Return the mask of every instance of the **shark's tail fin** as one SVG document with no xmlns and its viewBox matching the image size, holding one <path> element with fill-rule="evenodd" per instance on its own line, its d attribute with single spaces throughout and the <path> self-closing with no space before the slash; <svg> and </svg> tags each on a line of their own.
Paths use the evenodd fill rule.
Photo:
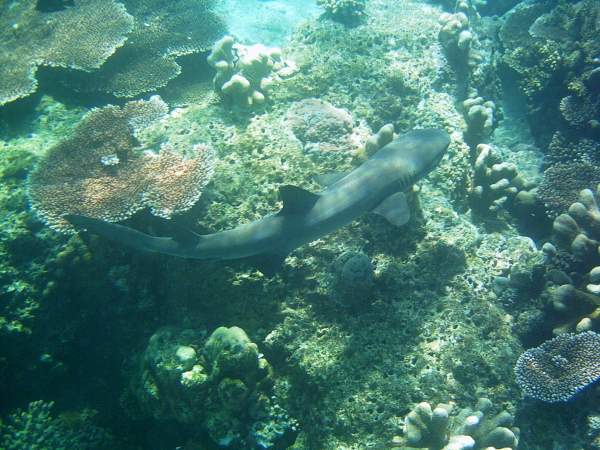
<svg viewBox="0 0 600 450">
<path fill-rule="evenodd" d="M 155 237 L 141 232 L 129 227 L 81 215 L 70 214 L 63 217 L 77 228 L 83 229 L 125 246 L 139 250 L 153 252 L 180 255 L 180 244 L 184 243 L 188 245 L 194 245 L 203 237 L 183 228 L 176 228 L 176 232 L 173 237 Z"/>
</svg>

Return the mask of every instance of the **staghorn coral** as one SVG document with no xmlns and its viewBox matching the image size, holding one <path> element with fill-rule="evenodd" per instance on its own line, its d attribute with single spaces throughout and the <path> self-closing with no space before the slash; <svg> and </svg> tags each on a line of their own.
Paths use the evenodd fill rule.
<svg viewBox="0 0 600 450">
<path fill-rule="evenodd" d="M 123 5 L 112 0 L 74 0 L 72 5 L 58 11 L 47 13 L 37 10 L 35 1 L 4 1 L 0 5 L 0 105 L 28 95 L 36 90 L 37 84 L 35 77 L 38 66 L 43 65 L 89 71 L 97 69 L 125 42 L 127 34 L 132 30 L 133 19 L 126 11 Z"/>
<path fill-rule="evenodd" d="M 125 98 L 129 98 L 158 89 L 180 74 L 181 68 L 175 59 L 180 56 L 199 53 L 208 50 L 213 43 L 225 33 L 225 24 L 212 10 L 214 0 L 186 0 L 174 2 L 168 2 L 160 0 L 123 0 L 124 5 L 135 20 L 133 30 L 124 45 L 98 70 L 90 74 L 70 74 L 66 78 L 66 82 L 82 92 L 102 92 Z"/>
<path fill-rule="evenodd" d="M 283 448 L 293 442 L 296 432 L 296 423 L 277 402 L 277 397 L 272 395 L 273 377 L 270 365 L 241 328 L 235 327 L 219 327 L 207 338 L 198 330 L 180 330 L 172 328 L 162 328 L 152 335 L 133 375 L 131 387 L 133 396 L 143 413 L 159 419 L 173 419 L 179 422 L 203 427 L 213 440 L 222 447 L 239 448 Z"/>
<path fill-rule="evenodd" d="M 269 87 L 273 81 L 270 76 L 276 64 L 281 58 L 281 50 L 275 47 L 270 48 L 260 44 L 249 46 L 234 43 L 234 39 L 230 36 L 225 36 L 214 45 L 207 59 L 208 62 L 216 71 L 213 81 L 214 88 L 219 95 L 239 107 L 246 108 L 263 104 Z"/>
<path fill-rule="evenodd" d="M 394 437 L 391 448 L 405 447 L 433 450 L 468 450 L 497 448 L 508 449 L 516 449 L 518 444 L 519 430 L 512 427 L 514 417 L 505 410 L 494 416 L 488 416 L 493 404 L 488 398 L 480 398 L 474 409 L 466 408 L 459 410 L 455 416 L 450 416 L 455 408 L 450 404 L 440 404 L 433 408 L 428 402 L 421 402 L 405 417 L 402 437 Z"/>
<path fill-rule="evenodd" d="M 528 350 L 519 357 L 515 367 L 516 380 L 526 396 L 547 402 L 560 402 L 567 401 L 600 378 L 600 335 L 589 331 L 578 334 L 563 334 L 543 343 L 541 346 Z"/>
<path fill-rule="evenodd" d="M 28 192 L 32 207 L 42 219 L 52 227 L 61 231 L 70 231 L 71 227 L 62 217 L 68 213 L 82 214 L 110 221 L 118 221 L 126 219 L 142 208 L 147 207 L 156 215 L 168 218 L 173 214 L 189 209 L 198 200 L 203 188 L 212 176 L 213 151 L 205 145 L 196 145 L 186 158 L 166 142 L 157 152 L 137 147 L 136 133 L 166 114 L 167 108 L 160 98 L 155 96 L 148 101 L 129 102 L 121 108 L 114 106 L 93 110 L 80 122 L 73 135 L 50 149 L 30 175 Z"/>
</svg>

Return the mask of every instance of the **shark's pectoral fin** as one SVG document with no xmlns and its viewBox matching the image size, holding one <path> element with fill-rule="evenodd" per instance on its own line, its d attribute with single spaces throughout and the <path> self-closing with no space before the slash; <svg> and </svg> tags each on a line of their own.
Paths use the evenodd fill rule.
<svg viewBox="0 0 600 450">
<path fill-rule="evenodd" d="M 401 226 L 407 223 L 410 218 L 410 211 L 406 197 L 404 193 L 400 192 L 392 195 L 387 198 L 372 211 L 384 217 L 392 224 L 396 226 Z"/>
<path fill-rule="evenodd" d="M 264 275 L 269 278 L 272 278 L 275 274 L 281 270 L 285 259 L 288 255 L 272 254 L 259 254 L 246 258 L 247 262 L 258 270 Z"/>
<path fill-rule="evenodd" d="M 195 233 L 189 229 L 176 223 L 172 220 L 168 219 L 156 218 L 164 225 L 169 236 L 175 241 L 181 244 L 188 246 L 192 246 L 197 245 L 202 238 L 202 236 Z"/>
<path fill-rule="evenodd" d="M 292 215 L 302 214 L 310 210 L 314 205 L 320 196 L 304 189 L 291 185 L 284 185 L 279 188 L 279 193 L 280 197 L 283 202 L 283 206 L 279 214 L 282 215 Z"/>
<path fill-rule="evenodd" d="M 322 186 L 329 186 L 333 184 L 343 178 L 349 174 L 349 172 L 336 172 L 334 173 L 330 173 L 318 175 L 314 177 L 317 183 L 318 183 Z"/>
</svg>

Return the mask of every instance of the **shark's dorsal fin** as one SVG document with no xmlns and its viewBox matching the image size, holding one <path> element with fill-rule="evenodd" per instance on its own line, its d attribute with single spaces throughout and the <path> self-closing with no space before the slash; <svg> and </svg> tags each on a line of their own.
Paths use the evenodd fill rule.
<svg viewBox="0 0 600 450">
<path fill-rule="evenodd" d="M 311 209 L 319 198 L 319 195 L 292 185 L 284 185 L 279 188 L 280 199 L 283 201 L 283 206 L 279 214 L 282 215 L 292 215 L 303 214 Z"/>
<path fill-rule="evenodd" d="M 374 209 L 373 212 L 384 217 L 392 224 L 396 226 L 401 226 L 407 223 L 410 218 L 410 211 L 405 194 L 401 192 L 399 192 L 390 196 Z"/>
<path fill-rule="evenodd" d="M 269 278 L 272 278 L 275 274 L 281 270 L 285 259 L 287 255 L 273 254 L 259 254 L 246 258 L 247 262 L 258 270 L 264 275 Z"/>
<path fill-rule="evenodd" d="M 326 187 L 331 185 L 335 183 L 349 174 L 349 172 L 336 172 L 332 173 L 323 174 L 315 176 L 315 181 L 321 185 Z"/>
</svg>

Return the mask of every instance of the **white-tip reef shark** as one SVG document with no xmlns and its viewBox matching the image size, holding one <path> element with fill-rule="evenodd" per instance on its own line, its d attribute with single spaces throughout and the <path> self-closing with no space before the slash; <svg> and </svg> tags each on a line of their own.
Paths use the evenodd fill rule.
<svg viewBox="0 0 600 450">
<path fill-rule="evenodd" d="M 346 225 L 368 212 L 374 212 L 383 216 L 390 222 L 398 226 L 407 222 L 409 217 L 407 204 L 404 192 L 435 168 L 446 152 L 450 139 L 445 131 L 434 129 L 412 130 L 399 137 L 379 150 L 360 166 L 336 180 L 320 193 L 313 193 L 292 185 L 281 186 L 279 191 L 283 206 L 280 211 L 232 229 L 205 235 L 199 235 L 186 229 L 179 230 L 171 237 L 155 237 L 125 226 L 79 215 L 65 215 L 66 219 L 75 226 L 134 249 L 202 260 L 232 260 L 246 258 L 266 276 L 273 276 L 281 267 L 286 256 L 297 247 L 322 237 Z"/>
</svg>

